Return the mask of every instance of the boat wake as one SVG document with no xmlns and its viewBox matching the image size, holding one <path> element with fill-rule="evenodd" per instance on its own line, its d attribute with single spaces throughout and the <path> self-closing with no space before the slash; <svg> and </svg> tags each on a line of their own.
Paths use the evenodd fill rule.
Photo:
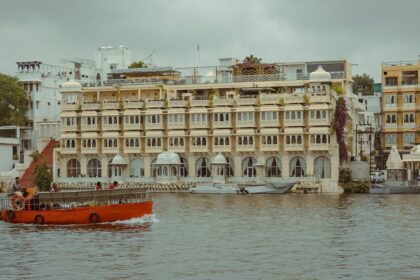
<svg viewBox="0 0 420 280">
<path fill-rule="evenodd" d="M 127 220 L 126 220 L 117 221 L 113 222 L 107 224 L 120 225 L 135 225 L 146 224 L 157 223 L 160 221 L 156 218 L 155 214 L 150 214 L 152 215 L 146 215 L 142 217 L 138 218 L 134 218 Z"/>
</svg>

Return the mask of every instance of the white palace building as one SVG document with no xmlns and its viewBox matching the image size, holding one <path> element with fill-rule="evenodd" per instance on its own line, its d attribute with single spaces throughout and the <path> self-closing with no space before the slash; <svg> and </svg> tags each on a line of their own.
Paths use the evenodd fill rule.
<svg viewBox="0 0 420 280">
<path fill-rule="evenodd" d="M 323 61 L 283 64 L 255 64 L 237 63 L 210 68 L 176 69 L 167 67 L 114 70 L 108 74 L 108 81 L 101 86 L 93 85 L 85 87 L 74 81 L 64 82 L 61 87 L 62 99 L 60 148 L 55 149 L 53 175 L 54 181 L 63 184 L 92 184 L 98 181 L 105 183 L 116 179 L 125 183 L 155 183 L 163 171 L 160 167 L 166 158 L 173 165 L 170 175 L 178 182 L 211 182 L 216 175 L 224 175 L 230 183 L 253 183 L 259 176 L 264 181 L 280 181 L 292 177 L 299 177 L 303 180 L 316 180 L 320 187 L 319 192 L 338 192 L 339 154 L 335 132 L 331 124 L 334 116 L 337 93 L 333 90 L 337 86 L 343 87 L 348 105 L 350 118 L 357 118 L 351 86 L 352 82 L 349 64 L 345 61 Z M 222 171 L 212 168 L 226 158 L 226 168 Z M 353 129 L 346 129 L 350 140 Z"/>
</svg>

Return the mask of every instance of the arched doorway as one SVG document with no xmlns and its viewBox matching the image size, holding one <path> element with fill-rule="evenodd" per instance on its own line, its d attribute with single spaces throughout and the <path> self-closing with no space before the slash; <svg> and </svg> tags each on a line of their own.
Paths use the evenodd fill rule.
<svg viewBox="0 0 420 280">
<path fill-rule="evenodd" d="M 314 162 L 315 176 L 318 178 L 331 178 L 331 164 L 329 158 L 325 156 L 320 156 L 316 158 Z"/>
<path fill-rule="evenodd" d="M 256 170 L 254 166 L 254 163 L 255 165 L 257 161 L 256 158 L 252 157 L 246 157 L 242 162 L 242 170 L 243 176 L 250 177 L 256 177 Z"/>
<path fill-rule="evenodd" d="M 302 177 L 306 175 L 306 163 L 303 157 L 297 156 L 295 157 L 293 157 L 290 162 L 290 177 Z"/>
</svg>

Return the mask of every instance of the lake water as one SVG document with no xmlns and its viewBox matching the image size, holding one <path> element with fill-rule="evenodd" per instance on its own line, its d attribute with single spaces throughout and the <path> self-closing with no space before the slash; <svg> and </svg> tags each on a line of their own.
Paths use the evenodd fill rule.
<svg viewBox="0 0 420 280">
<path fill-rule="evenodd" d="M 420 195 L 321 195 L 305 194 L 269 195 L 203 195 L 181 194 L 153 194 L 155 216 L 125 222 L 90 226 L 39 226 L 11 225 L 0 221 L 0 279 L 6 279 L 420 279 Z"/>
</svg>

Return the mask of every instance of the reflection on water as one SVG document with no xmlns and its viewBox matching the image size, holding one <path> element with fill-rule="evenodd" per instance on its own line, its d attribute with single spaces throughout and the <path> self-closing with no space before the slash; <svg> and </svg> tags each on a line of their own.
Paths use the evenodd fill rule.
<svg viewBox="0 0 420 280">
<path fill-rule="evenodd" d="M 220 279 L 419 279 L 420 267 L 417 263 L 420 226 L 420 196 L 410 195 L 244 195 L 155 194 L 154 216 L 143 219 L 96 225 L 60 226 L 44 226 L 12 225 L 0 222 L 0 246 L 1 258 L 0 275 L 6 279 L 22 278 L 63 279 Z"/>
</svg>

